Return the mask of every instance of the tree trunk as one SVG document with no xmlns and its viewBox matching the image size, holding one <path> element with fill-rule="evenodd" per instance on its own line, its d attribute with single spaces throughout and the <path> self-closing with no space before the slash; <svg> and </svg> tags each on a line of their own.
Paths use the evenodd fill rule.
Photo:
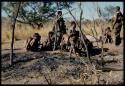
<svg viewBox="0 0 125 86">
<path fill-rule="evenodd" d="M 14 14 L 13 14 L 15 18 L 14 19 L 12 25 L 12 35 L 11 46 L 10 59 L 10 65 L 14 64 L 13 63 L 13 58 L 14 54 L 13 51 L 14 39 L 14 34 L 16 22 L 16 19 L 18 15 L 21 3 L 20 1 L 17 9 L 18 10 L 15 10 Z"/>
</svg>

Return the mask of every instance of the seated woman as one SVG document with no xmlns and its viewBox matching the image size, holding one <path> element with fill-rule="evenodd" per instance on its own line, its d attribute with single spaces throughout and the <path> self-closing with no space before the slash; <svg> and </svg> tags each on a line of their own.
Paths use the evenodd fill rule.
<svg viewBox="0 0 125 86">
<path fill-rule="evenodd" d="M 30 51 L 28 50 L 34 51 L 38 51 L 39 49 L 40 41 L 41 37 L 38 33 L 34 33 L 33 37 L 29 37 L 26 42 L 26 50 L 27 50 Z"/>
<path fill-rule="evenodd" d="M 42 43 L 42 46 L 40 50 L 52 50 L 54 41 L 54 35 L 53 37 L 54 32 L 52 31 L 51 30 L 48 34 L 47 40 Z"/>
</svg>

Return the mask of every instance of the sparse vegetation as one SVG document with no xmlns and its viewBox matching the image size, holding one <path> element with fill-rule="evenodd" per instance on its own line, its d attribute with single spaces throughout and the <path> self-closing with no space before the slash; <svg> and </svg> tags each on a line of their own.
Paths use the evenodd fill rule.
<svg viewBox="0 0 125 86">
<path fill-rule="evenodd" d="M 15 34 L 15 39 L 18 39 L 23 40 L 24 38 L 24 40 L 30 36 L 34 35 L 33 34 L 33 33 L 38 32 L 41 36 L 46 37 L 47 36 L 49 31 L 52 30 L 53 25 L 52 22 L 47 22 L 49 23 L 44 24 L 44 27 L 39 29 L 34 29 L 30 26 L 26 24 L 22 24 L 18 22 L 16 25 Z M 7 41 L 9 41 L 11 37 L 11 33 L 10 24 L 11 24 L 9 20 L 8 22 L 5 18 L 2 24 L 2 42 Z M 94 30 L 93 32 L 92 32 L 91 28 L 94 29 L 93 25 L 93 21 L 89 22 L 84 21 L 82 24 L 82 29 L 83 27 L 86 35 L 92 35 L 93 37 L 93 33 L 94 31 L 94 34 L 96 34 Z M 101 34 L 101 30 L 99 26 L 97 25 L 99 24 L 95 24 L 95 29 L 97 30 L 98 36 Z M 69 28 L 69 22 L 66 23 L 67 28 Z M 122 37 L 123 35 L 122 32 L 123 34 L 123 30 L 122 28 L 121 35 Z M 106 27 L 110 24 L 106 24 L 108 25 L 104 27 Z M 96 19 L 95 21 L 97 22 Z M 85 22 L 87 23 L 84 23 Z"/>
<path fill-rule="evenodd" d="M 41 2 L 35 3 L 33 2 L 29 4 L 27 3 L 23 3 L 24 7 L 29 6 L 33 7 L 31 14 L 32 15 L 27 15 L 24 20 L 26 19 L 28 20 L 28 24 L 24 23 L 25 21 L 22 24 L 19 20 L 15 25 L 15 34 L 14 38 L 15 42 L 14 43 L 12 42 L 10 47 L 10 41 L 12 38 L 12 27 L 11 29 L 12 23 L 12 15 L 10 20 L 10 18 L 8 18 L 2 17 L 2 59 L 1 57 L 2 63 L 1 71 L 2 75 L 2 84 L 83 84 L 87 85 L 102 84 L 123 84 L 123 54 L 123 39 L 121 45 L 118 46 L 120 47 L 116 47 L 111 44 L 105 44 L 103 39 L 101 44 L 100 40 L 96 45 L 96 41 L 92 42 L 94 47 L 91 49 L 93 50 L 91 54 L 92 55 L 86 56 L 90 58 L 85 57 L 86 55 L 76 56 L 73 54 L 70 59 L 67 52 L 58 50 L 56 51 L 46 51 L 32 52 L 24 50 L 25 46 L 26 39 L 31 36 L 35 33 L 39 33 L 41 36 L 41 43 L 47 38 L 49 31 L 51 31 L 53 27 L 53 22 L 49 18 L 52 18 L 54 14 L 50 12 L 51 16 L 48 18 L 46 22 L 43 23 L 42 18 L 40 21 L 36 21 L 36 19 L 40 18 L 40 15 L 35 17 L 35 14 L 33 10 L 37 9 L 37 12 L 41 6 L 41 10 L 44 10 L 45 12 L 41 11 L 45 17 L 44 13 L 48 13 L 49 5 L 52 5 L 52 3 L 44 3 L 45 7 L 40 5 Z M 99 40 L 99 36 L 103 36 L 103 31 L 108 27 L 112 28 L 110 23 L 109 22 L 107 23 L 109 16 L 113 14 L 112 8 L 113 10 L 113 6 L 106 7 L 107 12 L 103 14 L 99 13 L 98 12 L 99 18 L 103 16 L 103 20 L 99 19 L 95 19 L 89 20 L 83 20 L 82 16 L 84 12 L 84 11 L 81 6 L 81 1 L 79 4 L 80 13 L 81 12 L 79 21 L 76 20 L 75 15 L 74 17 L 69 8 L 69 7 L 67 9 L 77 24 L 77 30 L 79 30 L 81 34 L 89 35 L 94 37 Z M 9 65 L 9 54 L 10 48 L 14 51 L 13 56 L 13 65 Z M 70 6 L 70 3 L 66 4 L 67 3 L 59 3 L 57 2 L 56 4 L 59 8 L 59 4 L 62 8 L 64 7 Z M 11 2 L 7 5 L 13 8 L 12 9 L 8 9 L 5 4 L 4 8 L 6 11 L 10 10 L 12 11 L 14 7 L 12 3 Z M 70 22 L 66 21 L 67 31 L 70 27 Z M 39 24 L 39 22 L 43 24 L 43 26 L 38 29 L 39 28 L 34 26 Z M 26 10 L 21 8 L 21 11 L 19 15 L 22 18 L 21 13 Z M 121 38 L 123 38 L 123 28 L 122 26 L 121 34 Z M 34 16 L 34 18 L 29 19 L 29 16 L 32 17 Z M 55 9 L 50 10 L 54 12 L 55 12 Z M 87 47 L 85 52 L 88 52 Z M 46 20 L 46 16 L 43 20 Z M 84 38 L 82 38 L 82 41 L 84 41 Z M 98 6 L 97 7 L 97 9 L 100 9 Z M 31 20 L 32 20 L 32 25 L 31 23 L 30 19 Z M 13 43 L 14 45 L 12 49 L 12 47 Z M 39 5 L 38 9 L 37 5 Z M 47 9 L 44 8 L 47 7 Z M 98 11 L 101 12 L 100 10 Z"/>
</svg>

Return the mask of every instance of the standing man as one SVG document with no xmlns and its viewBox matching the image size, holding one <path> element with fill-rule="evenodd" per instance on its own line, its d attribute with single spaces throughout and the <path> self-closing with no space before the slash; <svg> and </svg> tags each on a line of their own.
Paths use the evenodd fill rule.
<svg viewBox="0 0 125 86">
<path fill-rule="evenodd" d="M 112 26 L 113 34 L 113 42 L 114 42 L 116 46 L 120 45 L 121 42 L 120 33 L 122 26 L 123 16 L 120 10 L 120 7 L 118 6 L 116 6 L 115 10 L 115 14 L 112 19 L 113 27 Z"/>
<path fill-rule="evenodd" d="M 66 33 L 66 27 L 65 22 L 62 16 L 62 12 L 63 11 L 59 10 L 56 12 L 56 16 L 53 29 L 54 33 L 54 39 L 55 37 L 54 45 L 54 49 L 53 50 L 55 50 L 57 48 L 59 48 L 61 40 L 63 34 Z"/>
</svg>

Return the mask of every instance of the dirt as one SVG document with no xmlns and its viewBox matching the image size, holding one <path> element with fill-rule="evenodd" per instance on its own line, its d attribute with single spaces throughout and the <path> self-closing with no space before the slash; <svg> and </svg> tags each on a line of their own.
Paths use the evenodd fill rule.
<svg viewBox="0 0 125 86">
<path fill-rule="evenodd" d="M 2 64 L 1 71 L 1 80 L 2 84 L 117 84 L 123 84 L 123 43 L 119 46 L 117 47 L 112 44 L 106 44 L 105 43 L 104 48 L 107 49 L 104 53 L 104 61 L 101 60 L 100 53 L 96 54 L 94 54 L 91 57 L 93 64 L 93 65 L 90 64 L 88 58 L 84 56 L 80 56 L 76 57 L 73 54 L 71 58 L 69 58 L 69 54 L 68 52 L 60 51 L 61 50 L 53 51 L 46 51 L 34 52 L 26 51 L 25 48 L 24 43 L 25 45 L 25 40 L 21 40 L 19 41 L 15 41 L 14 46 L 14 54 L 15 52 L 14 59 L 14 63 L 11 67 L 9 64 L 10 44 L 10 42 L 6 42 L 2 43 L 2 53 L 1 62 L 2 60 L 1 66 Z M 100 52 L 99 50 L 96 52 Z M 97 43 L 93 44 L 96 45 L 96 44 Z M 98 48 L 94 49 L 97 50 L 97 49 Z M 95 70 L 94 68 L 95 66 Z"/>
</svg>

